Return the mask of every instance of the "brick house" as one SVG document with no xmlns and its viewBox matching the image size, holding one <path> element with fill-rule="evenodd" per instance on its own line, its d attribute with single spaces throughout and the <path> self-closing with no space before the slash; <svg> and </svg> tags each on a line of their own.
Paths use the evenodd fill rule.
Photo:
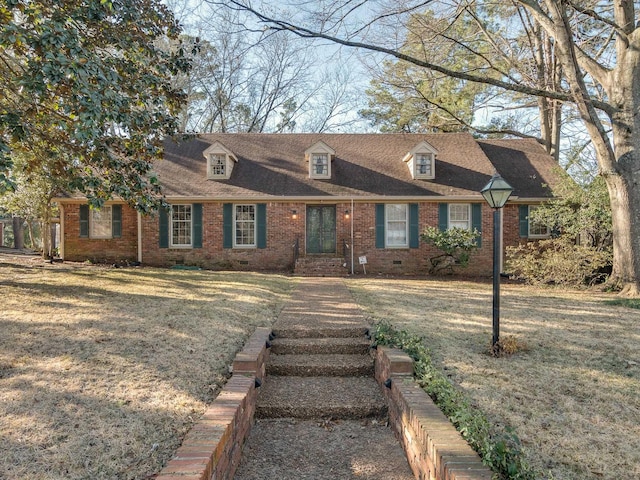
<svg viewBox="0 0 640 480">
<path fill-rule="evenodd" d="M 490 275 L 492 270 L 492 212 L 479 192 L 497 170 L 515 189 L 503 212 L 503 245 L 511 245 L 548 235 L 545 227 L 528 223 L 528 210 L 551 197 L 550 187 L 557 183 L 556 164 L 534 140 L 477 140 L 467 133 L 444 134 L 204 134 L 183 143 L 166 142 L 164 158 L 154 166 L 170 208 L 152 216 L 142 216 L 122 202 L 110 202 L 101 210 L 89 209 L 85 199 L 68 197 L 57 199 L 61 208 L 61 256 L 65 260 L 110 262 L 135 261 L 154 266 L 191 265 L 211 269 L 290 271 L 325 273 L 351 273 L 392 274 L 424 274 L 429 270 L 430 259 L 440 252 L 418 239 L 424 226 L 476 228 L 481 234 L 478 248 L 463 274 Z"/>
</svg>

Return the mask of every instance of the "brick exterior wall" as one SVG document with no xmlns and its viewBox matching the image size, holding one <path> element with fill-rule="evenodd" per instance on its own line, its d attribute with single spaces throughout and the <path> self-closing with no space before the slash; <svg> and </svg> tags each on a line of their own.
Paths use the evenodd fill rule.
<svg viewBox="0 0 640 480">
<path fill-rule="evenodd" d="M 63 218 L 64 230 L 64 259 L 70 261 L 92 261 L 98 263 L 132 262 L 137 260 L 137 213 L 128 206 L 122 206 L 122 237 L 109 239 L 96 239 L 80 237 L 80 204 L 64 204 L 64 214 Z"/>
<path fill-rule="evenodd" d="M 203 202 L 202 214 L 203 230 L 202 248 L 160 248 L 158 215 L 142 217 L 142 263 L 146 265 L 168 267 L 175 265 L 198 266 L 207 269 L 261 271 L 291 271 L 293 267 L 293 245 L 298 239 L 300 256 L 306 256 L 306 204 L 301 202 L 266 202 L 267 222 L 267 248 L 223 248 L 223 202 Z M 417 249 L 404 248 L 390 249 L 376 248 L 375 215 L 376 202 L 352 204 L 348 203 L 328 204 L 336 206 L 336 254 L 328 256 L 343 257 L 343 243 L 353 246 L 354 270 L 357 275 L 363 273 L 363 266 L 359 264 L 359 256 L 367 256 L 366 268 L 367 274 L 408 275 L 426 275 L 432 258 L 442 253 L 421 241 Z M 64 209 L 64 227 L 65 259 L 73 261 L 117 262 L 137 260 L 137 213 L 128 206 L 122 206 L 122 237 L 117 239 L 99 239 L 79 238 L 79 204 L 65 204 Z M 482 246 L 472 255 L 468 268 L 454 267 L 454 273 L 463 275 L 490 276 L 492 272 L 493 224 L 493 211 L 482 203 Z M 507 205 L 504 210 L 504 246 L 516 245 L 525 240 L 519 237 L 518 205 Z M 438 226 L 438 202 L 420 202 L 419 207 L 419 224 L 420 232 L 426 225 Z M 345 273 L 350 270 L 350 253 L 346 253 L 347 267 Z M 353 219 L 353 243 L 351 237 L 351 223 Z M 352 218 L 344 218 L 348 209 Z M 293 209 L 297 214 L 297 218 L 292 218 Z"/>
</svg>

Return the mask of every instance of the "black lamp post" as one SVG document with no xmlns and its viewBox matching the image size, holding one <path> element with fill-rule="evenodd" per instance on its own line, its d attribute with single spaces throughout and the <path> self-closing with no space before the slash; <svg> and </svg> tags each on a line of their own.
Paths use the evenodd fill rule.
<svg viewBox="0 0 640 480">
<path fill-rule="evenodd" d="M 500 293 L 500 241 L 501 237 L 500 230 L 500 210 L 506 203 L 514 189 L 496 172 L 489 182 L 480 192 L 488 203 L 490 207 L 494 209 L 493 220 L 493 321 L 492 349 L 495 354 L 499 339 Z"/>
</svg>

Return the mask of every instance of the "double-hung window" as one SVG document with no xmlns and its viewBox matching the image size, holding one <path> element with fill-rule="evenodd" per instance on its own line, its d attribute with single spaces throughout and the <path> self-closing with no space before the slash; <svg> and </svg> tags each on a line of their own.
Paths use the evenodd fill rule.
<svg viewBox="0 0 640 480">
<path fill-rule="evenodd" d="M 386 247 L 408 247 L 408 204 L 387 204 L 385 210 L 386 220 Z"/>
<path fill-rule="evenodd" d="M 449 204 L 448 219 L 448 228 L 453 228 L 455 227 L 467 230 L 471 230 L 471 208 L 470 204 Z"/>
<path fill-rule="evenodd" d="M 192 205 L 182 205 L 178 204 L 172 206 L 171 211 L 170 243 L 171 247 L 192 247 Z"/>
<path fill-rule="evenodd" d="M 416 153 L 416 176 L 419 178 L 426 177 L 424 178 L 429 178 L 433 177 L 432 169 L 433 154 L 429 153 Z"/>
<path fill-rule="evenodd" d="M 329 164 L 328 154 L 324 153 L 319 154 L 312 154 L 312 171 L 314 176 L 323 177 L 328 176 L 328 172 Z"/>
<path fill-rule="evenodd" d="M 90 238 L 101 239 L 112 238 L 112 206 L 104 206 L 99 209 L 90 209 L 89 234 Z"/>
<path fill-rule="evenodd" d="M 234 206 L 234 224 L 235 228 L 234 245 L 236 247 L 256 247 L 256 205 L 238 204 Z"/>
<path fill-rule="evenodd" d="M 548 237 L 550 233 L 548 226 L 540 222 L 536 222 L 529 219 L 528 226 L 528 237 L 533 238 L 539 238 Z M 529 214 L 539 207 L 531 205 L 528 208 L 528 214 Z"/>
<path fill-rule="evenodd" d="M 209 174 L 210 178 L 216 178 L 220 177 L 222 178 L 226 177 L 227 155 L 219 153 L 213 154 L 213 153 L 209 155 Z"/>
</svg>

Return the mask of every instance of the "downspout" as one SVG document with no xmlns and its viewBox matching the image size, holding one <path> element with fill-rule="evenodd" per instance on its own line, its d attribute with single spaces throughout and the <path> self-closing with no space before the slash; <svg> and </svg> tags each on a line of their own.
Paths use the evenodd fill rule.
<svg viewBox="0 0 640 480">
<path fill-rule="evenodd" d="M 137 261 L 141 264 L 143 259 L 142 240 L 142 219 L 141 214 L 138 210 L 137 215 Z"/>
<path fill-rule="evenodd" d="M 60 236 L 59 255 L 60 259 L 64 261 L 65 254 L 64 249 L 65 251 L 65 235 L 64 231 L 65 219 L 64 205 L 61 203 L 59 203 L 60 223 Z"/>
<path fill-rule="evenodd" d="M 350 234 L 351 238 L 351 250 L 350 248 L 351 256 L 351 275 L 354 275 L 354 239 L 354 218 L 355 214 L 354 207 L 354 201 L 352 197 L 351 202 L 351 218 L 350 216 L 351 221 L 350 224 L 351 230 Z"/>
</svg>

